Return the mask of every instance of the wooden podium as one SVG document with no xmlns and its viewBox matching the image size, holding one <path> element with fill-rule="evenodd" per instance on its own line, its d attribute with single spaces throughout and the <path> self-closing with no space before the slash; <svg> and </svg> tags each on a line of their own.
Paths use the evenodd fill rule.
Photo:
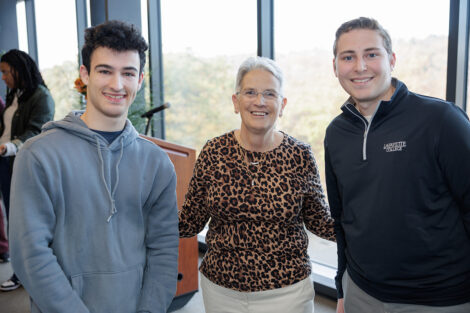
<svg viewBox="0 0 470 313">
<path fill-rule="evenodd" d="M 177 291 L 174 299 L 168 311 L 171 312 L 180 308 L 185 305 L 198 290 L 198 247 L 197 236 L 189 238 L 181 238 L 179 243 L 178 276 Z M 142 135 L 143 138 L 153 142 L 167 152 L 175 168 L 177 177 L 177 184 L 176 188 L 177 196 L 178 209 L 181 210 L 192 174 L 195 162 L 196 152 L 194 149 L 167 142 L 163 140 Z"/>
</svg>

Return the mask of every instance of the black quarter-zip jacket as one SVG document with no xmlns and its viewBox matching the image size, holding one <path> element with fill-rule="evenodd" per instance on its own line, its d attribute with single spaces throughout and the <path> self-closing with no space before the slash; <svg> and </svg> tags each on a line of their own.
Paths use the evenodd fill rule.
<svg viewBox="0 0 470 313">
<path fill-rule="evenodd" d="M 382 101 L 369 123 L 348 100 L 343 106 L 341 114 L 332 121 L 326 130 L 325 145 L 326 179 L 329 203 L 335 223 L 338 247 L 338 273 L 336 279 L 339 297 L 343 297 L 341 282 L 342 275 L 346 269 L 354 282 L 368 294 L 384 302 L 406 303 L 436 306 L 450 306 L 470 301 L 470 123 L 466 114 L 452 103 L 410 92 L 400 80 L 392 79 L 396 89 L 390 101 Z"/>
</svg>

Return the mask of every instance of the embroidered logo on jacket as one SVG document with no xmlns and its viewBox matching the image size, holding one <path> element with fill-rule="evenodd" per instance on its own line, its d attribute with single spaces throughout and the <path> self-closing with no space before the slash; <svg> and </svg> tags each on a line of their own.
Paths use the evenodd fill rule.
<svg viewBox="0 0 470 313">
<path fill-rule="evenodd" d="M 384 150 L 387 152 L 403 151 L 406 147 L 406 141 L 398 141 L 400 142 L 396 142 L 384 144 Z"/>
</svg>

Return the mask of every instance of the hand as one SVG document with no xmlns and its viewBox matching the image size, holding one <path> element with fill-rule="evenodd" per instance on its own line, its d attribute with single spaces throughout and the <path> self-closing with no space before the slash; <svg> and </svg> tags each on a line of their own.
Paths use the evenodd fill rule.
<svg viewBox="0 0 470 313">
<path fill-rule="evenodd" d="M 3 145 L 0 145 L 0 155 L 1 155 L 5 154 L 7 149 L 5 144 L 1 144 Z"/>
<path fill-rule="evenodd" d="M 338 299 L 337 304 L 337 306 L 336 313 L 344 313 L 344 298 L 340 298 L 342 299 Z"/>
</svg>

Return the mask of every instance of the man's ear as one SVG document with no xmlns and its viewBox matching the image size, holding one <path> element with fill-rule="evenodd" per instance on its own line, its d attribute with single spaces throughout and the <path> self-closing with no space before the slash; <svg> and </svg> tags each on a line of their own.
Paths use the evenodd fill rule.
<svg viewBox="0 0 470 313">
<path fill-rule="evenodd" d="M 394 68 L 396 63 L 396 57 L 395 53 L 392 53 L 390 56 L 390 65 L 392 72 Z"/>
<path fill-rule="evenodd" d="M 338 77 L 337 72 L 336 62 L 336 58 L 333 58 L 333 70 L 336 77 Z"/>
<path fill-rule="evenodd" d="M 88 85 L 89 79 L 89 74 L 87 68 L 83 65 L 81 65 L 79 70 L 80 76 L 80 77 L 82 81 L 85 85 Z"/>
<path fill-rule="evenodd" d="M 138 89 L 139 91 L 142 86 L 142 84 L 144 80 L 144 72 L 142 72 L 139 74 Z"/>
</svg>

